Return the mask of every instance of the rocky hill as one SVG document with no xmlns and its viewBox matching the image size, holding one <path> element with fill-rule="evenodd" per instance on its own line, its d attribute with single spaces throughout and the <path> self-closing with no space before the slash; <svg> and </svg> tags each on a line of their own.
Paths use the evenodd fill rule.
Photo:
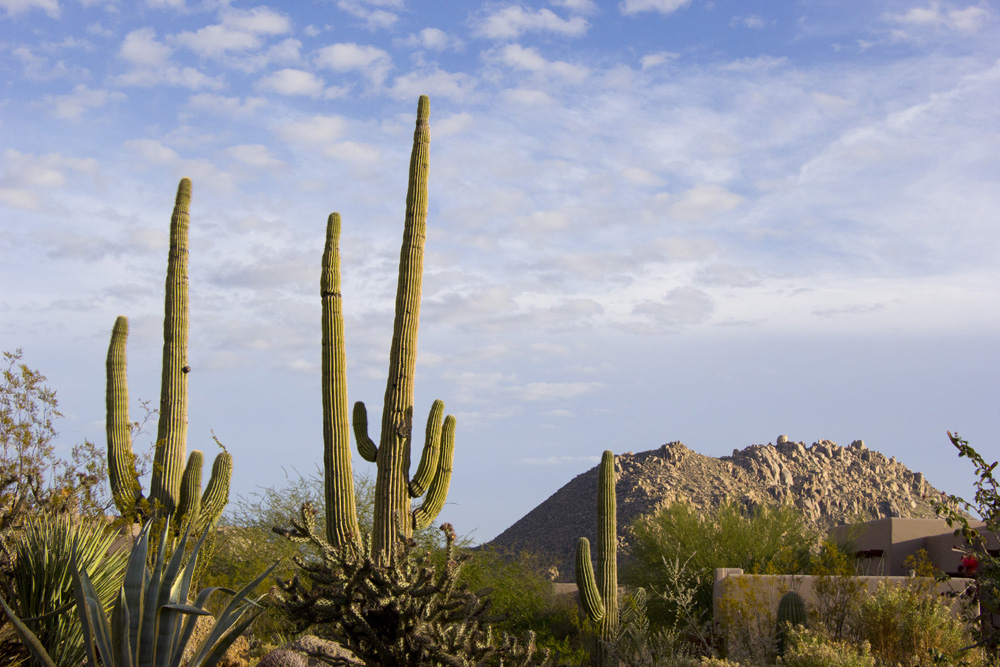
<svg viewBox="0 0 1000 667">
<path fill-rule="evenodd" d="M 629 544 L 628 528 L 638 517 L 648 515 L 675 501 L 684 501 L 697 510 L 710 510 L 729 500 L 750 507 L 762 502 L 791 502 L 801 510 L 809 523 L 823 531 L 843 523 L 894 516 L 934 518 L 930 498 L 940 493 L 928 484 L 921 473 L 911 471 L 894 459 L 867 448 L 860 439 L 845 448 L 825 439 L 808 446 L 779 435 L 777 445 L 753 445 L 718 459 L 699 454 L 674 441 L 652 451 L 616 455 L 618 532 L 626 554 Z M 488 544 L 501 549 L 528 549 L 554 559 L 558 568 L 557 581 L 572 581 L 575 544 L 580 535 L 596 541 L 596 495 L 598 471 L 596 465 L 564 486 Z"/>
</svg>

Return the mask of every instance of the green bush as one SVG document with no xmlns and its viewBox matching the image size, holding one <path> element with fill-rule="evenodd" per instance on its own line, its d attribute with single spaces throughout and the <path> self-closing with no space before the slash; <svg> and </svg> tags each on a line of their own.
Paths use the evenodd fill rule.
<svg viewBox="0 0 1000 667">
<path fill-rule="evenodd" d="M 882 665 L 902 664 L 912 667 L 927 665 L 956 665 L 969 656 L 961 650 L 971 645 L 972 641 L 964 624 L 950 613 L 950 601 L 939 597 L 916 584 L 894 584 L 883 580 L 874 594 L 864 599 L 860 609 L 860 629 L 862 638 L 870 643 L 872 652 Z"/>
<path fill-rule="evenodd" d="M 791 629 L 789 633 L 790 646 L 784 657 L 779 659 L 779 665 L 790 667 L 875 667 L 876 663 L 875 659 L 871 654 L 867 642 L 858 645 L 848 641 L 831 639 L 822 633 L 809 630 L 798 626 Z"/>
<path fill-rule="evenodd" d="M 697 577 L 695 609 L 702 621 L 711 619 L 713 578 L 715 568 L 742 568 L 746 573 L 791 574 L 802 572 L 808 565 L 812 549 L 818 538 L 795 508 L 787 505 L 760 505 L 748 511 L 734 504 L 725 504 L 712 513 L 698 514 L 683 503 L 674 503 L 651 517 L 639 519 L 631 528 L 634 537 L 632 557 L 623 570 L 622 582 L 654 592 L 649 606 L 651 622 L 660 626 L 673 624 L 677 619 L 679 608 L 661 594 L 671 585 L 664 559 L 684 560 Z"/>
<path fill-rule="evenodd" d="M 550 564 L 538 555 L 530 552 L 506 553 L 490 549 L 480 549 L 470 553 L 471 557 L 464 563 L 458 582 L 490 600 L 491 611 L 497 620 L 491 624 L 496 629 L 513 636 L 522 636 L 528 631 L 534 631 L 538 647 L 550 649 L 557 663 L 579 664 L 585 657 L 578 607 L 572 595 L 554 595 L 552 584 L 545 575 Z"/>
</svg>

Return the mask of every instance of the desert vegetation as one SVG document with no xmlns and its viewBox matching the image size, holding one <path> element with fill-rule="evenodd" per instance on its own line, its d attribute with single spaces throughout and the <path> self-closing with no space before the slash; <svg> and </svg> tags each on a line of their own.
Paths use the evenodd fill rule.
<svg viewBox="0 0 1000 667">
<path fill-rule="evenodd" d="M 957 618 L 927 584 L 938 574 L 915 562 L 921 576 L 908 583 L 882 586 L 871 595 L 856 584 L 848 547 L 819 539 L 792 507 L 725 505 L 708 516 L 676 503 L 630 526 L 636 540 L 632 554 L 620 553 L 617 539 L 614 453 L 605 451 L 599 474 L 597 558 L 584 537 L 577 543 L 577 596 L 557 593 L 546 576 L 550 564 L 533 553 L 508 553 L 470 548 L 450 524 L 435 525 L 450 486 L 457 423 L 436 400 L 428 416 L 418 466 L 411 471 L 413 391 L 427 205 L 429 101 L 418 101 L 388 376 L 378 443 L 369 436 L 365 403 L 348 408 L 339 247 L 341 216 L 330 214 L 321 266 L 323 467 L 306 477 L 292 470 L 288 485 L 229 500 L 233 458 L 225 448 L 216 456 L 208 483 L 202 488 L 203 453 L 186 451 L 188 347 L 187 242 L 192 182 L 181 180 L 172 217 L 165 303 L 162 385 L 151 457 L 135 446 L 143 425 L 129 418 L 125 346 L 129 324 L 123 316 L 114 323 L 107 359 L 107 457 L 89 443 L 76 448 L 70 461 L 55 458 L 52 442 L 59 406 L 43 375 L 24 364 L 20 351 L 8 353 L 0 394 L 0 590 L 4 623 L 0 630 L 0 664 L 68 667 L 293 666 L 311 660 L 333 665 L 449 665 L 802 666 L 991 665 L 999 658 L 994 620 L 1000 595 L 1000 568 L 968 523 L 966 510 L 976 511 L 994 534 L 1000 527 L 1000 501 L 992 465 L 956 435 L 951 442 L 976 465 L 977 493 L 973 502 L 946 496 L 938 511 L 965 535 L 977 575 L 966 618 Z M 776 612 L 752 590 L 713 611 L 712 578 L 717 567 L 740 567 L 746 572 L 816 576 L 818 602 L 808 607 L 793 590 L 782 595 Z M 374 477 L 354 472 L 351 462 L 351 428 L 361 457 L 375 464 Z M 150 471 L 148 496 L 140 482 Z"/>
</svg>

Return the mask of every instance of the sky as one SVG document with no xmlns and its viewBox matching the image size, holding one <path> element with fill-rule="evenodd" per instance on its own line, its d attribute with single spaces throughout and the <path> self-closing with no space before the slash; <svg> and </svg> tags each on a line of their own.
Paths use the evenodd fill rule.
<svg viewBox="0 0 1000 667">
<path fill-rule="evenodd" d="M 25 362 L 44 373 L 61 401 L 60 450 L 86 439 L 104 443 L 105 357 L 115 316 L 129 317 L 128 359 L 133 418 L 158 398 L 164 280 L 171 208 L 179 178 L 192 178 L 189 446 L 214 457 L 213 432 L 234 456 L 233 494 L 244 495 L 314 471 L 322 463 L 319 270 L 327 215 L 341 212 L 349 399 L 365 401 L 376 425 L 385 384 L 409 156 L 418 95 L 431 102 L 430 195 L 415 410 L 419 423 L 437 397 L 458 420 L 454 474 L 443 519 L 476 541 L 488 541 L 598 460 L 603 450 L 642 452 L 675 440 L 712 457 L 786 436 L 809 444 L 824 437 L 846 446 L 856 438 L 926 476 L 939 489 L 971 496 L 974 473 L 948 442 L 946 430 L 958 431 L 988 458 L 1000 456 L 1000 306 L 1000 5 L 969 0 L 558 0 L 427 2 L 412 0 L 307 0 L 263 3 L 220 0 L 0 0 L 0 349 L 23 348 Z M 355 454 L 355 471 L 374 472 Z"/>
</svg>

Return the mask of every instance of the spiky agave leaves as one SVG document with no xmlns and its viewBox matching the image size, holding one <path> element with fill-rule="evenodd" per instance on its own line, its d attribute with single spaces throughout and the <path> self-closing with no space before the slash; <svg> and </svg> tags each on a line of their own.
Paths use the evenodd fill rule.
<svg viewBox="0 0 1000 667">
<path fill-rule="evenodd" d="M 186 557 L 185 551 L 188 535 L 185 531 L 168 562 L 166 555 L 166 540 L 160 540 L 152 570 L 147 566 L 152 522 L 148 522 L 142 529 L 132 550 L 110 619 L 104 611 L 97 593 L 86 570 L 81 568 L 75 549 L 72 560 L 72 578 L 75 603 L 83 631 L 89 664 L 97 666 L 99 654 L 105 667 L 179 667 L 186 647 L 194 631 L 197 616 L 212 615 L 204 607 L 209 597 L 219 591 L 231 594 L 230 601 L 217 618 L 211 631 L 200 643 L 188 663 L 188 667 L 211 667 L 218 662 L 235 639 L 246 629 L 256 616 L 252 611 L 258 605 L 247 597 L 273 569 L 274 565 L 238 592 L 220 588 L 203 589 L 192 604 L 187 603 L 198 552 L 208 534 L 207 528 Z M 57 667 L 38 639 L 0 597 L 0 605 L 28 650 L 44 667 Z"/>
</svg>

